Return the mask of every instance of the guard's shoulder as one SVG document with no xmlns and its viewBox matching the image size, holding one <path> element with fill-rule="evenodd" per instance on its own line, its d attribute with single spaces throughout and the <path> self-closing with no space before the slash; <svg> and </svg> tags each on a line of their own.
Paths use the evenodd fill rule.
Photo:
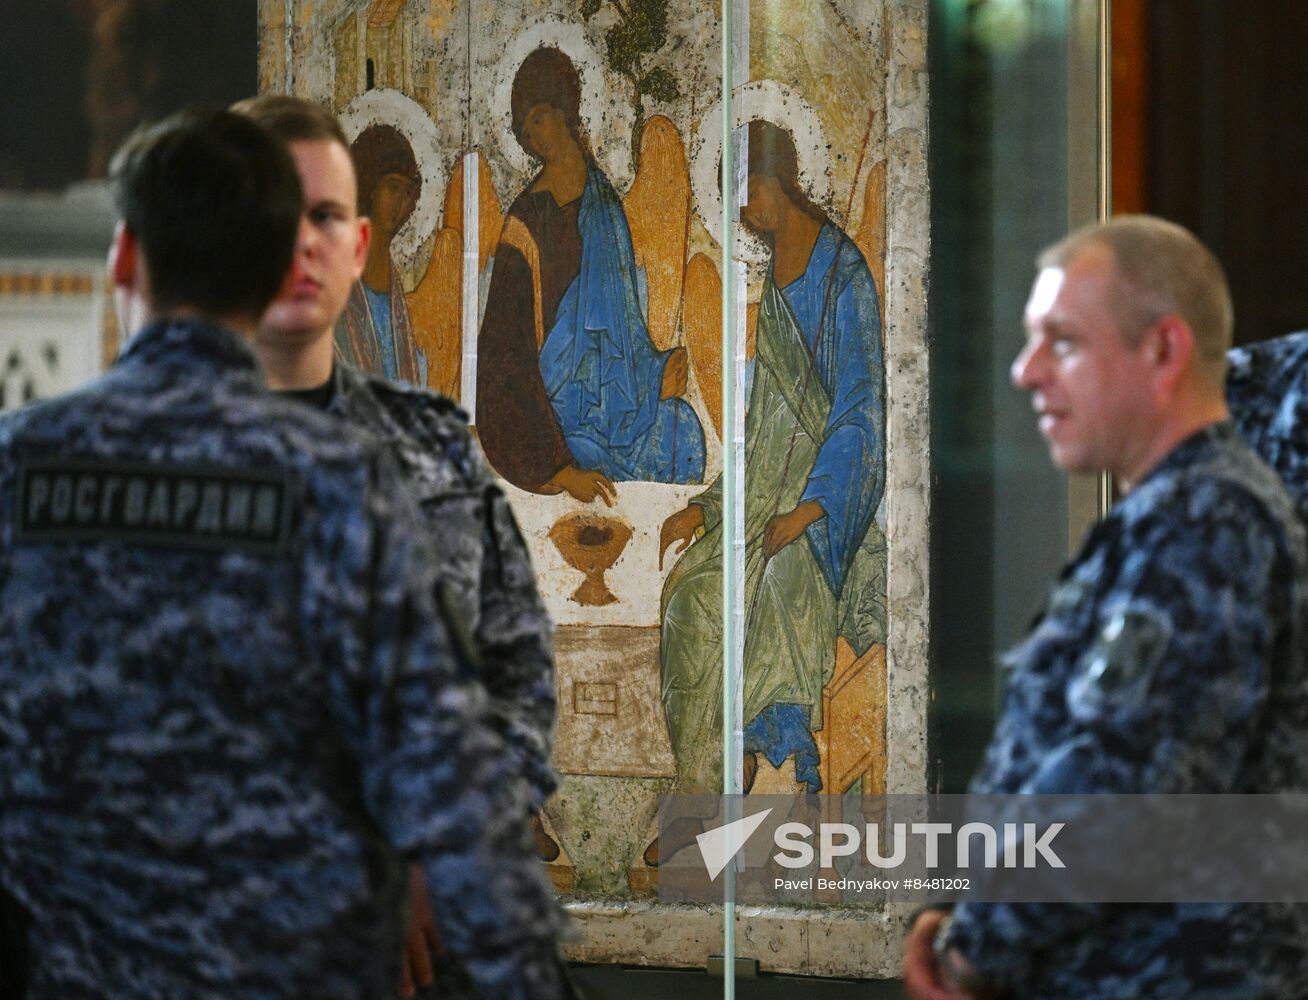
<svg viewBox="0 0 1308 1000">
<path fill-rule="evenodd" d="M 19 435 L 26 424 L 34 418 L 40 408 L 48 406 L 48 403 L 34 402 L 19 409 L 0 414 L 0 441 L 8 441 Z M 38 415 L 36 419 L 41 419 Z"/>
<path fill-rule="evenodd" d="M 1308 393 L 1308 331 L 1301 331 L 1235 348 L 1228 352 L 1227 396 L 1233 408 L 1247 406 L 1257 402 L 1259 395 L 1273 395 L 1278 397 L 1297 388 L 1300 393 Z"/>
<path fill-rule="evenodd" d="M 485 484 L 488 474 L 471 431 L 467 413 L 450 399 L 427 389 L 393 382 L 355 370 L 349 377 L 355 381 L 345 386 L 357 402 L 366 397 L 368 404 L 351 406 L 355 420 L 378 432 L 396 448 L 402 467 L 430 487 L 465 489 Z"/>
<path fill-rule="evenodd" d="M 449 398 L 424 388 L 395 383 L 369 374 L 366 378 L 366 390 L 406 435 L 428 445 L 446 447 L 452 442 L 464 447 L 470 439 L 468 414 Z"/>
<path fill-rule="evenodd" d="M 469 419 L 467 413 L 449 398 L 426 388 L 391 381 L 379 376 L 369 374 L 364 376 L 368 389 L 380 400 L 388 406 L 414 413 L 436 417 L 466 426 Z"/>
<path fill-rule="evenodd" d="M 378 448 L 370 437 L 351 428 L 342 433 L 339 421 L 318 409 L 271 393 L 252 397 L 237 404 L 242 407 L 259 407 L 262 415 L 269 419 L 269 428 L 285 437 L 294 437 L 298 442 L 307 437 L 315 447 L 325 448 L 330 451 L 373 452 Z"/>
<path fill-rule="evenodd" d="M 1295 332 L 1233 348 L 1228 352 L 1228 359 L 1232 368 L 1242 370 L 1259 367 L 1264 364 L 1279 366 L 1286 363 L 1293 365 L 1308 359 L 1308 330 Z"/>
<path fill-rule="evenodd" d="M 294 475 L 306 490 L 321 497 L 332 497 L 331 504 L 345 509 L 360 499 L 359 488 L 378 474 L 379 463 L 385 452 L 381 441 L 357 428 L 343 425 L 341 421 L 316 408 L 271 392 L 237 391 L 217 400 L 216 421 L 196 431 L 196 442 L 213 460 L 224 464 L 250 462 L 269 464 Z"/>
<path fill-rule="evenodd" d="M 1150 478 L 1121 505 L 1126 515 L 1128 543 L 1139 551 L 1162 550 L 1191 550 L 1206 561 L 1229 559 L 1233 572 L 1250 553 L 1267 545 L 1284 553 L 1292 553 L 1299 532 L 1292 502 L 1276 476 L 1241 443 L 1205 461 Z"/>
<path fill-rule="evenodd" d="M 99 439 L 105 424 L 112 423 L 113 415 L 123 413 L 147 415 L 158 411 L 161 405 L 157 399 L 126 396 L 116 392 L 110 386 L 110 373 L 98 377 L 73 390 L 52 397 L 30 401 L 16 410 L 0 415 L 0 443 L 34 445 L 39 447 L 41 442 L 93 442 Z"/>
</svg>

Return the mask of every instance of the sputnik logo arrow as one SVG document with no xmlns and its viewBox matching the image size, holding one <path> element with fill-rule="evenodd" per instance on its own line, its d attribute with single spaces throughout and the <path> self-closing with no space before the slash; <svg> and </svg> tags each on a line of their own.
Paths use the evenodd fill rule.
<svg viewBox="0 0 1308 1000">
<path fill-rule="evenodd" d="M 699 834 L 696 839 L 711 880 L 715 880 L 725 868 L 742 850 L 750 838 L 764 822 L 773 810 L 770 808 Z"/>
</svg>

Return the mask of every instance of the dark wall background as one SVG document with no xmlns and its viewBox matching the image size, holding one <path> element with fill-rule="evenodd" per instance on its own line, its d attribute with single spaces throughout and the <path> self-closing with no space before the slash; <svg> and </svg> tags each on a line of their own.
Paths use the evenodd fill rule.
<svg viewBox="0 0 1308 1000">
<path fill-rule="evenodd" d="M 1235 304 L 1237 344 L 1308 327 L 1308 61 L 1302 48 L 1308 37 L 1308 3 L 1297 0 L 1150 0 L 1147 9 L 1147 150 L 1145 202 L 1148 210 L 1188 226 L 1215 251 L 1227 269 Z"/>
<path fill-rule="evenodd" d="M 1067 551 L 1066 479 L 1051 467 L 1025 397 L 1009 385 L 1008 369 L 1022 342 L 1021 314 L 1032 281 L 1035 252 L 1066 232 L 1073 183 L 1069 169 L 1076 123 L 1069 112 L 1071 66 L 1095 65 L 1094 52 L 1073 52 L 1066 10 L 1059 4 L 1029 5 L 1030 17 L 1019 26 L 989 18 L 1001 5 L 933 0 L 929 52 L 931 80 L 930 145 L 932 253 L 929 298 L 932 443 L 930 788 L 949 793 L 964 791 L 992 733 L 999 693 L 995 655 L 1019 639 Z"/>
<path fill-rule="evenodd" d="M 0 17 L 0 188 L 23 190 L 59 190 L 76 181 L 102 176 L 109 156 L 134 125 L 193 103 L 230 103 L 257 90 L 257 0 L 4 0 Z"/>
</svg>

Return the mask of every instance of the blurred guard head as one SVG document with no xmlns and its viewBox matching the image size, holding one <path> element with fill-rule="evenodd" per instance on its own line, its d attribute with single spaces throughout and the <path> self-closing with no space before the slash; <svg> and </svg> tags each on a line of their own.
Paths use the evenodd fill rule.
<svg viewBox="0 0 1308 1000">
<path fill-rule="evenodd" d="M 1040 271 L 1025 310 L 1026 343 L 1010 370 L 1013 384 L 1030 392 L 1053 462 L 1068 472 L 1112 472 L 1124 494 L 1186 436 L 1227 417 L 1224 401 L 1225 357 L 1231 341 L 1232 313 L 1230 296 L 1219 262 L 1195 236 L 1176 224 L 1148 216 L 1123 216 L 1083 228 L 1046 250 L 1038 260 Z"/>
<path fill-rule="evenodd" d="M 281 288 L 291 261 L 303 201 L 295 166 L 282 144 L 249 118 L 225 111 L 189 110 L 136 130 L 121 147 L 110 165 L 110 179 L 120 220 L 110 257 L 111 278 L 120 295 L 120 317 L 129 335 L 153 320 L 172 315 L 202 315 L 246 332 Z"/>
<path fill-rule="evenodd" d="M 304 99 L 283 95 L 262 95 L 234 104 L 233 110 L 254 120 L 286 145 L 298 171 L 303 193 L 303 214 L 290 277 L 261 320 L 258 342 L 295 350 L 331 337 L 332 329 L 345 309 L 353 286 L 362 274 L 368 253 L 371 230 L 368 219 L 360 215 L 356 199 L 356 176 L 349 145 L 336 117 L 328 110 Z"/>
</svg>

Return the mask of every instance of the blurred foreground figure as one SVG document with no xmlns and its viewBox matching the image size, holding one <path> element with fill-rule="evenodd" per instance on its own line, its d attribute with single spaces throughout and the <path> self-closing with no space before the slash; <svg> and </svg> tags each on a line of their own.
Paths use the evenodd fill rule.
<svg viewBox="0 0 1308 1000">
<path fill-rule="evenodd" d="M 1227 400 L 1233 422 L 1250 447 L 1279 474 L 1298 506 L 1301 519 L 1308 519 L 1308 330 L 1230 350 L 1227 383 Z"/>
<path fill-rule="evenodd" d="M 27 408 L 0 424 L 0 882 L 32 913 L 31 997 L 377 998 L 398 977 L 409 859 L 422 865 L 441 907 L 463 913 L 444 941 L 489 998 L 551 998 L 557 995 L 556 907 L 524 837 L 526 797 L 457 641 L 460 624 L 432 605 L 434 560 L 425 531 L 387 456 L 334 421 L 269 394 L 247 340 L 287 275 L 303 205 L 294 164 L 279 143 L 246 117 L 220 112 L 177 116 L 135 135 L 115 159 L 111 174 L 122 218 L 109 259 L 124 329 L 135 335 L 112 371 L 78 393 Z"/>
<path fill-rule="evenodd" d="M 334 353 L 333 332 L 368 257 L 371 221 L 357 214 L 355 173 L 348 144 L 333 113 L 308 101 L 283 95 L 264 95 L 241 102 L 233 109 L 255 120 L 288 146 L 304 189 L 304 206 L 290 278 L 260 321 L 253 345 L 273 389 L 319 410 L 372 437 L 393 458 L 436 543 L 434 567 L 438 605 L 451 608 L 464 629 L 456 635 L 489 695 L 494 722 L 508 745 L 517 777 L 527 782 L 532 810 L 539 810 L 558 784 L 550 763 L 555 718 L 552 625 L 538 593 L 530 558 L 508 504 L 469 431 L 466 415 L 449 400 L 434 393 L 360 371 Z M 462 908 L 436 912 L 432 923 L 420 873 L 414 875 L 411 927 L 401 982 L 403 996 L 436 980 L 443 1000 L 469 994 L 471 987 L 458 963 L 439 961 L 441 925 L 462 921 Z M 532 821 L 541 853 L 551 862 L 560 852 L 537 818 Z"/>
<path fill-rule="evenodd" d="M 1271 793 L 1308 791 L 1308 685 L 1304 538 L 1290 499 L 1272 471 L 1246 448 L 1228 419 L 1222 392 L 1233 317 L 1225 281 L 1216 259 L 1183 228 L 1148 217 L 1123 217 L 1076 233 L 1044 253 L 1025 315 L 1027 343 L 1011 369 L 1014 384 L 1030 392 L 1054 464 L 1072 473 L 1111 472 L 1123 496 L 1063 571 L 1031 633 L 1004 658 L 1009 675 L 1002 715 L 972 791 L 985 794 Z M 905 983 L 916 1000 L 992 996 L 1068 1000 L 1303 997 L 1308 994 L 1308 917 L 1303 906 L 1278 904 L 1062 905 L 962 902 L 951 913 L 930 909 L 919 917 L 906 946 Z"/>
</svg>

